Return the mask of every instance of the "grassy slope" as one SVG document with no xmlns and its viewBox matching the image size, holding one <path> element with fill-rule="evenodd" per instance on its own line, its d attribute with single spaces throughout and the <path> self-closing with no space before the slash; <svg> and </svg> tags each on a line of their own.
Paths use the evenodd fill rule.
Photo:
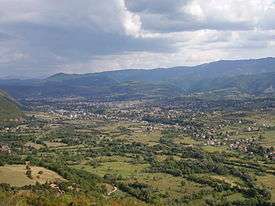
<svg viewBox="0 0 275 206">
<path fill-rule="evenodd" d="M 33 185 L 37 182 L 44 184 L 44 183 L 53 181 L 58 180 L 64 180 L 63 178 L 54 172 L 41 167 L 36 167 L 32 166 L 31 168 L 33 179 L 28 178 L 26 174 L 26 166 L 24 165 L 8 165 L 0 167 L 0 182 L 3 183 L 7 183 L 13 186 L 16 186 L 21 187 L 27 185 Z M 39 173 L 40 171 L 44 172 L 40 175 Z"/>
<path fill-rule="evenodd" d="M 5 93 L 0 90 L 0 123 L 6 121 L 13 119 L 15 119 L 19 118 L 23 116 L 23 114 L 16 103 Z"/>
</svg>

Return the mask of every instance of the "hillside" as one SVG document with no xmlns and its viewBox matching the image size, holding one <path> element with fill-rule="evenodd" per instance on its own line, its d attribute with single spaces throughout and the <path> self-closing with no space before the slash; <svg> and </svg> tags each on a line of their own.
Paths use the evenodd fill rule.
<svg viewBox="0 0 275 206">
<path fill-rule="evenodd" d="M 23 114 L 16 102 L 10 97 L 7 94 L 0 90 L 0 124 L 2 124 L 6 122 L 10 122 L 12 119 L 12 121 L 20 118 L 23 117 Z"/>
<path fill-rule="evenodd" d="M 138 69 L 134 69 L 84 74 L 68 74 L 60 73 L 42 80 L 0 80 L 0 87 L 10 92 L 13 96 L 21 98 L 32 97 L 66 97 L 70 96 L 105 99 L 116 99 L 120 100 L 127 99 L 158 98 L 158 97 L 177 96 L 193 93 L 214 90 L 233 88 L 241 91 L 250 95 L 263 95 L 273 93 L 273 88 L 275 88 L 274 78 L 275 70 L 275 58 L 269 58 L 246 60 L 224 60 L 191 67 L 185 67 L 163 68 L 147 70 Z"/>
</svg>

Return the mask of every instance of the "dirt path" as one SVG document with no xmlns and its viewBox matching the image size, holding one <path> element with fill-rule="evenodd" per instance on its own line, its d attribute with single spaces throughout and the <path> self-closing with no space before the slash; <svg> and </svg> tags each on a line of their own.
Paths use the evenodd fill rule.
<svg viewBox="0 0 275 206">
<path fill-rule="evenodd" d="M 107 196 L 108 195 L 109 196 L 118 190 L 118 188 L 114 186 L 114 189 L 112 191 L 108 192 Z"/>
</svg>

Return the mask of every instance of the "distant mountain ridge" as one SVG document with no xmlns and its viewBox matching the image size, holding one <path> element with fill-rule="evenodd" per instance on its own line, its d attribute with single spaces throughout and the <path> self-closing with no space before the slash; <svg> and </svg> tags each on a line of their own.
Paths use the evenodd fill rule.
<svg viewBox="0 0 275 206">
<path fill-rule="evenodd" d="M 0 87 L 8 91 L 13 95 L 17 97 L 57 97 L 78 96 L 92 98 L 123 99 L 134 99 L 175 96 L 197 92 L 232 88 L 237 89 L 245 93 L 261 95 L 259 94 L 271 93 L 275 87 L 275 58 L 269 57 L 268 58 L 244 60 L 223 60 L 195 66 L 151 69 L 152 70 L 133 69 L 83 74 L 69 74 L 59 73 L 42 80 L 0 80 Z"/>
<path fill-rule="evenodd" d="M 267 57 L 268 58 L 245 60 L 222 60 L 214 62 L 203 64 L 196 66 L 183 66 L 168 68 L 161 68 L 145 70 L 146 69 L 131 69 L 125 70 L 107 71 L 98 73 L 76 74 L 69 74 L 61 73 L 51 76 L 46 80 L 65 80 L 83 78 L 90 78 L 100 76 L 105 77 L 109 77 L 113 79 L 118 81 L 141 80 L 145 81 L 160 80 L 182 76 L 187 76 L 194 75 L 206 77 L 234 76 L 239 75 L 247 75 L 264 73 L 275 72 L 275 58 Z M 150 76 L 150 74 L 154 74 L 154 76 Z"/>
</svg>

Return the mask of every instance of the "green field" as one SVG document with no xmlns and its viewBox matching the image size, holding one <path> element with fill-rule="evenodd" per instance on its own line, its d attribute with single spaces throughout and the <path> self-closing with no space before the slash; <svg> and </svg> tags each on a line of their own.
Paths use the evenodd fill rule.
<svg viewBox="0 0 275 206">
<path fill-rule="evenodd" d="M 263 143 L 265 145 L 273 145 L 274 147 L 275 143 L 275 130 L 269 130 L 271 131 L 266 131 L 263 136 L 264 136 Z"/>
<path fill-rule="evenodd" d="M 0 90 L 0 126 L 6 122 L 13 121 L 13 120 L 22 118 L 24 116 L 22 112 L 19 108 L 18 104 L 10 97 L 5 93 Z"/>
<path fill-rule="evenodd" d="M 73 166 L 78 169 L 82 169 L 89 172 L 96 174 L 100 176 L 104 176 L 106 174 L 115 174 L 120 175 L 124 178 L 135 177 L 143 175 L 142 172 L 144 169 L 148 167 L 148 164 L 132 164 L 125 162 L 103 162 L 105 163 L 101 163 L 99 167 L 94 168 L 91 166 L 85 165 L 81 165 Z"/>
<path fill-rule="evenodd" d="M 257 182 L 267 187 L 271 190 L 271 201 L 274 202 L 275 202 L 275 176 L 273 175 L 264 175 L 266 176 L 258 177 L 257 178 Z"/>
<path fill-rule="evenodd" d="M 39 167 L 31 166 L 31 169 L 33 178 L 31 180 L 26 174 L 26 166 L 24 165 L 6 165 L 8 166 L 4 166 L 0 167 L 0 182 L 9 184 L 13 186 L 21 187 L 27 185 L 33 185 L 37 182 L 38 182 L 42 184 L 48 182 L 60 181 L 64 181 L 64 179 L 60 176 L 54 172 L 41 167 Z M 43 174 L 38 174 L 41 173 Z"/>
<path fill-rule="evenodd" d="M 150 185 L 157 189 L 163 193 L 168 192 L 171 196 L 172 197 L 178 197 L 184 194 L 189 195 L 198 192 L 203 189 L 211 189 L 210 187 L 208 188 L 196 183 L 187 180 L 179 177 L 175 177 L 167 174 L 161 173 L 153 173 L 155 174 L 146 173 L 139 177 L 138 177 L 136 181 L 145 183 Z"/>
</svg>

